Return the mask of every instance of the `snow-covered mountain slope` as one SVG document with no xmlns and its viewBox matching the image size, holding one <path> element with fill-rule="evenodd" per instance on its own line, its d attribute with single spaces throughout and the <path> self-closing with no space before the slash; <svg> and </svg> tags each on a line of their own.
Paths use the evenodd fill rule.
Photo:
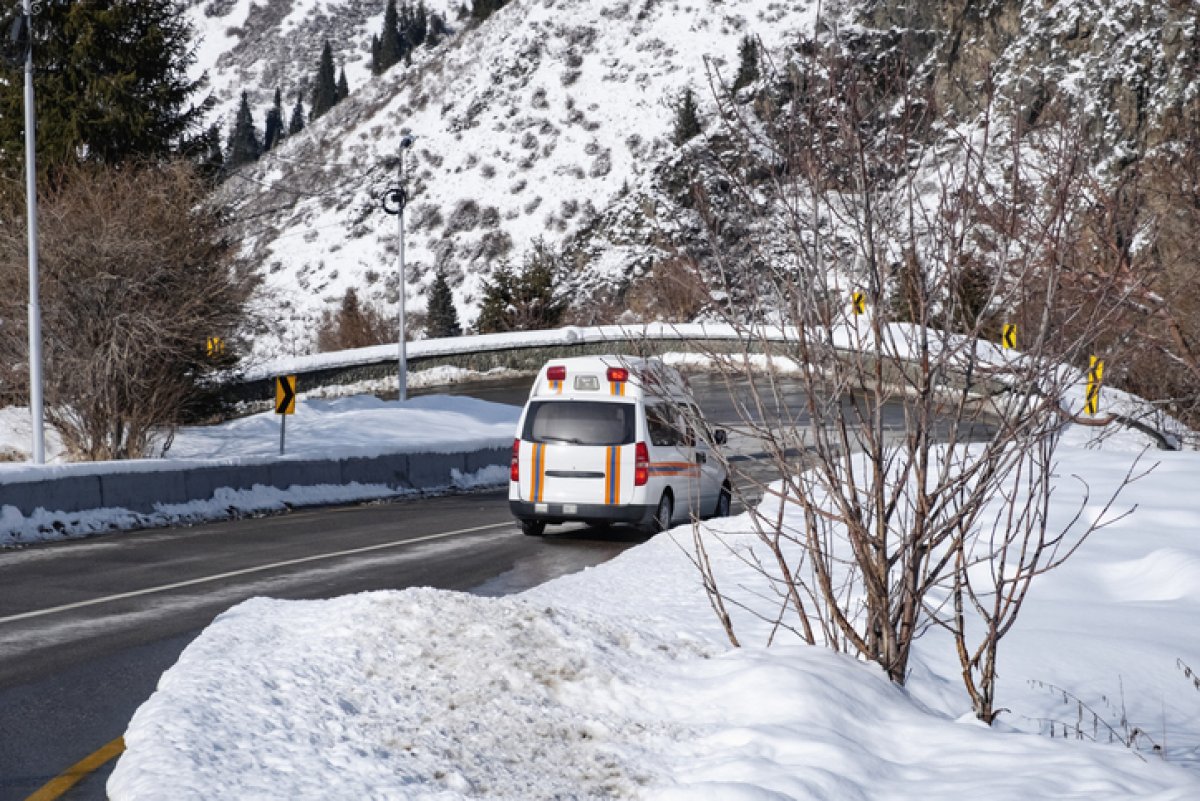
<svg viewBox="0 0 1200 801">
<path fill-rule="evenodd" d="M 503 263 L 517 264 L 539 238 L 553 247 L 569 243 L 569 287 L 582 299 L 623 285 L 653 262 L 674 216 L 664 178 L 679 150 L 670 140 L 676 97 L 690 86 L 712 119 L 712 70 L 729 81 L 737 67 L 739 42 L 757 36 L 778 67 L 788 60 L 787 48 L 812 35 L 857 40 L 859 48 L 904 48 L 916 80 L 931 89 L 935 113 L 961 134 L 995 97 L 988 112 L 1032 124 L 1053 97 L 1069 96 L 1088 124 L 1095 165 L 1122 168 L 1142 153 L 1177 141 L 1200 97 L 1200 35 L 1194 3 L 1153 0 L 997 0 L 984 4 L 947 0 L 918 4 L 881 0 L 779 2 L 775 0 L 514 0 L 479 25 L 462 16 L 453 0 L 429 0 L 427 7 L 444 15 L 454 35 L 377 77 L 369 72 L 370 39 L 381 30 L 385 0 L 203 0 L 189 10 L 202 38 L 197 69 L 209 71 L 222 129 L 227 131 L 241 91 L 248 91 L 260 125 L 275 88 L 283 90 L 285 115 L 301 92 L 306 104 L 321 45 L 327 38 L 350 83 L 350 97 L 260 160 L 231 174 L 220 190 L 241 223 L 245 250 L 265 275 L 277 325 L 256 346 L 263 355 L 309 351 L 317 317 L 351 287 L 394 310 L 398 280 L 397 223 L 381 209 L 381 196 L 396 182 L 399 142 L 408 133 L 416 142 L 405 154 L 409 194 L 405 239 L 410 309 L 420 309 L 435 268 L 447 271 L 463 322 L 474 320 L 484 279 Z"/>
<path fill-rule="evenodd" d="M 353 286 L 364 296 L 394 303 L 398 261 L 396 217 L 382 213 L 380 197 L 396 179 L 395 161 L 402 135 L 413 134 L 416 143 L 405 155 L 408 177 L 406 257 L 410 298 L 419 298 L 437 266 L 446 269 L 464 320 L 472 320 L 482 279 L 506 259 L 515 264 L 537 237 L 553 244 L 588 225 L 623 196 L 629 196 L 674 146 L 669 143 L 673 98 L 686 85 L 705 95 L 708 64 L 731 75 L 741 37 L 755 35 L 774 48 L 810 25 L 816 6 L 756 0 L 731 4 L 702 0 L 668 3 L 657 0 L 517 0 L 476 27 L 441 6 L 456 33 L 434 49 L 420 48 L 409 66 L 401 64 L 375 78 L 369 71 L 370 39 L 381 29 L 384 1 L 231 3 L 214 0 L 192 8 L 193 17 L 205 38 L 198 67 L 208 69 L 224 120 L 229 120 L 241 90 L 248 91 L 260 122 L 276 85 L 285 93 L 285 112 L 310 79 L 324 38 L 331 39 L 336 61 L 345 65 L 351 94 L 334 109 L 257 162 L 231 175 L 221 190 L 245 225 L 245 251 L 261 264 L 287 329 L 285 349 L 311 332 L 315 316 Z M 621 276 L 638 261 L 648 238 L 640 235 L 587 268 Z"/>
</svg>

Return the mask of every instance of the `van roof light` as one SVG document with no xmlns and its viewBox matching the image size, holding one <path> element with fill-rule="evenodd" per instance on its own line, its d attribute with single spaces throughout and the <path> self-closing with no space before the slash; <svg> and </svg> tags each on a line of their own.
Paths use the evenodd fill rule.
<svg viewBox="0 0 1200 801">
<path fill-rule="evenodd" d="M 607 380 L 611 382 L 624 382 L 629 380 L 629 373 L 628 369 L 620 367 L 609 367 L 607 371 Z"/>
<path fill-rule="evenodd" d="M 546 378 L 550 381 L 565 381 L 567 372 L 565 365 L 555 365 L 547 368 Z"/>
</svg>

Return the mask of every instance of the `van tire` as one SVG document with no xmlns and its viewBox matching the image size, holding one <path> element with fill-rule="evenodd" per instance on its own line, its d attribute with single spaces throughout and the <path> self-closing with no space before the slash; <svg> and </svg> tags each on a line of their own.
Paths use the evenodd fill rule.
<svg viewBox="0 0 1200 801">
<path fill-rule="evenodd" d="M 649 534 L 654 535 L 670 528 L 673 514 L 673 500 L 670 492 L 664 492 L 660 500 L 653 516 L 644 530 Z"/>
<path fill-rule="evenodd" d="M 713 514 L 714 518 L 728 517 L 731 512 L 731 487 L 727 484 L 722 486 Z"/>
<path fill-rule="evenodd" d="M 544 521 L 536 520 L 519 520 L 520 527 L 523 533 L 529 536 L 539 537 L 544 535 L 546 524 Z"/>
</svg>

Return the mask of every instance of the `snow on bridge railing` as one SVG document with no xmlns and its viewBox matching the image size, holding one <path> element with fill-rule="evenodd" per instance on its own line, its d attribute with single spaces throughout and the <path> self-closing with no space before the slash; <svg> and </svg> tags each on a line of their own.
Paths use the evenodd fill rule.
<svg viewBox="0 0 1200 801">
<path fill-rule="evenodd" d="M 740 338 L 738 329 L 731 325 L 654 323 L 643 325 L 626 326 L 618 325 L 583 327 L 572 326 L 548 330 L 510 332 L 413 341 L 406 344 L 408 360 L 424 360 L 432 358 L 482 352 L 541 348 L 607 342 L 625 342 L 641 340 L 735 340 Z M 398 342 L 361 348 L 302 356 L 277 358 L 251 366 L 243 373 L 243 380 L 252 381 L 283 375 L 374 364 L 390 363 L 398 359 Z M 777 328 L 779 341 L 786 339 L 788 331 Z"/>
</svg>

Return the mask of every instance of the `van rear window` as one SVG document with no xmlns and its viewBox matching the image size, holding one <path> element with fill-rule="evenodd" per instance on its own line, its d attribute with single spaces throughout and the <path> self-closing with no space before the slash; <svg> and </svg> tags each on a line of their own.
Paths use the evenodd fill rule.
<svg viewBox="0 0 1200 801">
<path fill-rule="evenodd" d="M 532 401 L 527 412 L 522 437 L 526 441 L 541 443 L 561 443 L 605 446 L 635 443 L 636 406 L 630 403 L 583 401 Z"/>
</svg>

